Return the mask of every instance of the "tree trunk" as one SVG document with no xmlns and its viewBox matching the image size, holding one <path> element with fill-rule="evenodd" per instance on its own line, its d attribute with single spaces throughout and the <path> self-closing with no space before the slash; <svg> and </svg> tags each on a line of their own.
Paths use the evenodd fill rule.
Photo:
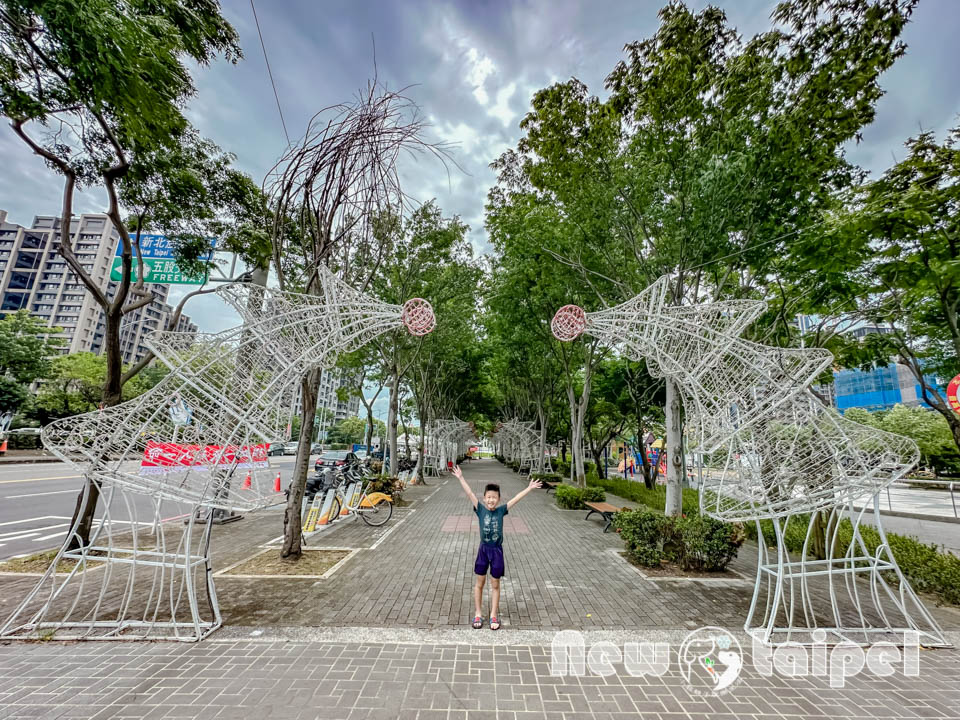
<svg viewBox="0 0 960 720">
<path fill-rule="evenodd" d="M 390 477 L 396 477 L 398 473 L 397 444 L 398 389 L 399 385 L 398 369 L 394 366 L 389 388 L 389 405 L 387 425 L 389 460 L 389 473 Z"/>
<path fill-rule="evenodd" d="M 675 383 L 672 379 L 666 378 L 666 441 L 665 446 L 668 454 L 667 461 L 666 490 L 666 503 L 664 511 L 666 515 L 680 515 L 682 511 L 683 446 L 682 441 L 683 432 L 682 419 L 682 400 Z"/>
<path fill-rule="evenodd" d="M 372 442 L 374 427 L 374 417 L 372 409 L 372 403 L 366 407 L 367 413 L 367 419 L 368 425 L 366 429 L 365 442 L 367 448 L 368 454 L 372 452 Z"/>
<path fill-rule="evenodd" d="M 539 451 L 538 458 L 538 472 L 543 473 L 544 469 L 546 448 L 546 433 L 547 435 L 546 415 L 542 403 L 538 405 L 538 417 L 540 425 Z"/>
<path fill-rule="evenodd" d="M 104 341 L 107 370 L 102 395 L 102 407 L 113 407 L 121 402 L 122 388 L 120 382 L 122 375 L 122 358 L 120 350 L 120 328 L 122 317 L 118 307 L 116 311 L 104 314 L 106 327 Z M 100 494 L 99 484 L 86 475 L 84 482 L 84 486 L 79 493 L 71 521 L 71 527 L 77 528 L 69 537 L 67 550 L 75 550 L 88 545 Z"/>
<path fill-rule="evenodd" d="M 319 389 L 321 370 L 317 369 L 310 372 L 301 382 L 302 410 L 298 449 L 284 515 L 284 535 L 281 558 L 298 561 L 302 553 L 302 505 L 309 466 L 310 451 Z"/>
<path fill-rule="evenodd" d="M 423 466 L 425 447 L 426 432 L 425 428 L 427 420 L 421 416 L 420 423 L 420 441 L 418 453 L 419 456 L 417 464 L 417 476 L 415 479 L 416 483 L 425 485 L 424 470 Z"/>
</svg>

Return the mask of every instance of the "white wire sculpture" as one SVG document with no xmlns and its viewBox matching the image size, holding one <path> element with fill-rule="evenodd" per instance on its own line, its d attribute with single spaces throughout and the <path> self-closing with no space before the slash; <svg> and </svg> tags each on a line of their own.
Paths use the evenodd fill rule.
<svg viewBox="0 0 960 720">
<path fill-rule="evenodd" d="M 811 383 L 832 363 L 832 355 L 824 349 L 787 349 L 766 346 L 743 339 L 740 334 L 766 309 L 762 301 L 726 301 L 687 306 L 667 305 L 669 278 L 662 278 L 634 298 L 610 309 L 588 314 L 574 305 L 559 309 L 552 322 L 553 334 L 563 342 L 587 333 L 635 360 L 645 360 L 651 374 L 674 380 L 682 396 L 687 445 L 707 459 L 708 470 L 700 485 L 700 511 L 722 521 L 755 522 L 762 538 L 761 520 L 771 520 L 775 543 L 772 560 L 765 541 L 760 540 L 756 584 L 745 628 L 767 643 L 847 641 L 866 644 L 881 639 L 902 639 L 904 631 L 917 631 L 924 645 L 947 645 L 941 629 L 913 591 L 893 557 L 880 521 L 878 492 L 906 474 L 920 458 L 914 441 L 852 422 L 822 404 L 810 390 Z M 784 539 L 788 527 L 802 522 L 805 541 L 799 559 L 791 558 Z M 853 500 L 873 497 L 873 529 L 862 524 L 864 510 L 854 510 Z M 866 533 L 876 533 L 876 548 L 869 546 Z M 821 528 L 827 537 L 823 548 L 818 548 Z M 765 589 L 765 609 L 758 608 Z M 815 548 L 826 557 L 814 558 Z"/>
<path fill-rule="evenodd" d="M 437 475 L 446 471 L 449 462 L 455 461 L 466 453 L 465 441 L 469 438 L 476 436 L 473 424 L 456 418 L 451 419 L 435 419 L 428 427 L 425 445 L 424 454 L 427 459 L 427 464 Z"/>
<path fill-rule="evenodd" d="M 509 461 L 517 461 L 521 471 L 526 470 L 530 472 L 542 472 L 544 459 L 540 456 L 540 437 L 534 422 L 529 421 L 525 422 L 515 418 L 507 421 L 498 423 L 495 430 L 495 440 L 500 448 L 498 453 Z"/>
<path fill-rule="evenodd" d="M 86 545 L 68 550 L 78 533 L 78 520 L 44 576 L 0 628 L 0 638 L 115 639 L 169 639 L 198 641 L 221 625 L 209 551 L 214 510 L 251 511 L 283 501 L 279 475 L 269 468 L 266 444 L 283 436 L 302 377 L 313 368 L 332 365 L 340 353 L 352 351 L 384 332 L 405 325 L 411 333 L 421 335 L 433 329 L 433 313 L 428 302 L 414 298 L 402 307 L 384 303 L 354 290 L 327 269 L 320 268 L 322 292 L 317 296 L 280 292 L 240 283 L 221 287 L 216 294 L 242 316 L 243 325 L 215 334 L 156 333 L 147 343 L 171 372 L 149 392 L 118 406 L 57 421 L 42 429 L 44 447 L 83 473 L 101 493 L 100 512 Z"/>
</svg>

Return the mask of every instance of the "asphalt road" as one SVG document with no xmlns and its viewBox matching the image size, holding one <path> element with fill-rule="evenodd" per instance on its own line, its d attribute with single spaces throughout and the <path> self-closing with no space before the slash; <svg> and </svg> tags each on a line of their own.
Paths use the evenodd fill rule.
<svg viewBox="0 0 960 720">
<path fill-rule="evenodd" d="M 72 467 L 63 463 L 43 463 L 39 464 L 0 464 L 0 560 L 57 547 L 61 544 L 68 530 L 78 494 L 82 487 L 82 476 L 74 472 Z M 271 466 L 280 470 L 284 486 L 288 480 L 295 458 L 291 456 L 270 457 Z M 149 520 L 154 513 L 149 498 L 142 498 L 133 510 L 139 521 Z M 122 504 L 116 503 L 113 515 L 114 521 L 129 522 L 131 514 Z M 173 520 L 178 516 L 174 515 L 164 520 Z M 311 458 L 311 469 L 316 458 Z"/>
</svg>

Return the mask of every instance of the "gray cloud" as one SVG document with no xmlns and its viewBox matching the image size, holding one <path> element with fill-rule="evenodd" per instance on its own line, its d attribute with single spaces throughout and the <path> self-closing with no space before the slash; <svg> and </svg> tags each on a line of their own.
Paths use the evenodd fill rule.
<svg viewBox="0 0 960 720">
<path fill-rule="evenodd" d="M 458 142 L 455 159 L 465 172 L 451 168 L 451 176 L 433 159 L 404 160 L 400 171 L 407 190 L 420 202 L 434 198 L 447 214 L 457 214 L 471 226 L 471 239 L 480 251 L 487 247 L 483 224 L 483 205 L 495 177 L 487 165 L 521 136 L 518 126 L 534 91 L 552 82 L 576 76 L 603 97 L 603 79 L 621 57 L 624 43 L 653 34 L 660 2 L 545 0 L 434 3 L 430 1 L 321 3 L 305 0 L 258 2 L 258 14 L 290 137 L 301 136 L 310 117 L 321 108 L 350 99 L 373 73 L 373 35 L 380 81 L 395 89 L 411 85 L 407 92 L 432 123 L 431 139 Z M 887 93 L 879 103 L 876 121 L 863 132 L 864 142 L 849 147 L 849 158 L 877 174 L 902 154 L 902 142 L 923 127 L 943 134 L 960 113 L 960 51 L 952 34 L 960 24 L 960 4 L 947 0 L 922 1 L 904 37 L 910 51 L 882 80 Z M 237 165 L 260 182 L 286 146 L 248 0 L 226 0 L 223 10 L 240 34 L 246 58 L 235 66 L 221 62 L 194 71 L 198 90 L 188 114 L 203 133 L 237 155 Z M 0 129 L 0 154 L 5 172 L 0 173 L 0 204 L 16 222 L 29 222 L 35 214 L 57 212 L 62 188 L 59 180 L 6 129 Z M 730 21 L 746 36 L 767 28 L 774 0 L 725 1 Z M 218 330 L 236 323 L 213 299 L 194 300 L 188 309 L 204 330 Z M 104 207 L 100 193 L 83 193 L 77 211 L 97 211 Z M 699 10 L 707 2 L 690 3 Z"/>
</svg>

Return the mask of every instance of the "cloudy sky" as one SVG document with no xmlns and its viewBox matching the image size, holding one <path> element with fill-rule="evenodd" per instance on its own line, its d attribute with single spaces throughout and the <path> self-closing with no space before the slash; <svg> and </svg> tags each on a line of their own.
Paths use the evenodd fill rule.
<svg viewBox="0 0 960 720">
<path fill-rule="evenodd" d="M 446 214 L 458 214 L 470 227 L 475 247 L 484 250 L 483 205 L 494 176 L 487 164 L 519 139 L 518 123 L 536 89 L 575 75 L 602 96 L 602 81 L 619 59 L 624 43 L 649 36 L 656 30 L 660 0 L 533 0 L 518 2 L 479 0 L 441 3 L 428 0 L 382 1 L 258 0 L 256 9 L 290 137 L 302 135 L 310 116 L 323 107 L 348 100 L 373 75 L 373 41 L 380 80 L 394 89 L 413 85 L 406 93 L 421 106 L 431 125 L 432 139 L 459 143 L 455 155 L 463 171 L 450 175 L 435 161 L 406 162 L 402 175 L 407 191 L 420 201 L 435 198 Z M 902 155 L 902 141 L 922 128 L 943 133 L 960 115 L 960 50 L 955 32 L 960 25 L 960 3 L 955 0 L 922 0 L 904 36 L 909 52 L 882 80 L 888 94 L 879 102 L 877 121 L 863 132 L 864 142 L 849 151 L 850 158 L 876 174 Z M 237 165 L 260 182 L 286 146 L 249 0 L 223 0 L 223 11 L 239 33 L 246 58 L 234 66 L 222 62 L 195 72 L 198 93 L 188 113 L 200 131 L 237 156 Z M 61 185 L 37 158 L 31 156 L 8 128 L 0 128 L 0 208 L 8 210 L 11 222 L 30 223 L 34 215 L 59 211 Z M 774 0 L 718 0 L 744 36 L 767 29 Z M 214 331 L 233 325 L 236 321 L 210 302 L 187 309 L 203 330 Z M 103 211 L 102 198 L 92 193 L 80 201 L 78 211 Z M 698 9 L 707 3 L 699 1 L 688 3 Z"/>
</svg>

